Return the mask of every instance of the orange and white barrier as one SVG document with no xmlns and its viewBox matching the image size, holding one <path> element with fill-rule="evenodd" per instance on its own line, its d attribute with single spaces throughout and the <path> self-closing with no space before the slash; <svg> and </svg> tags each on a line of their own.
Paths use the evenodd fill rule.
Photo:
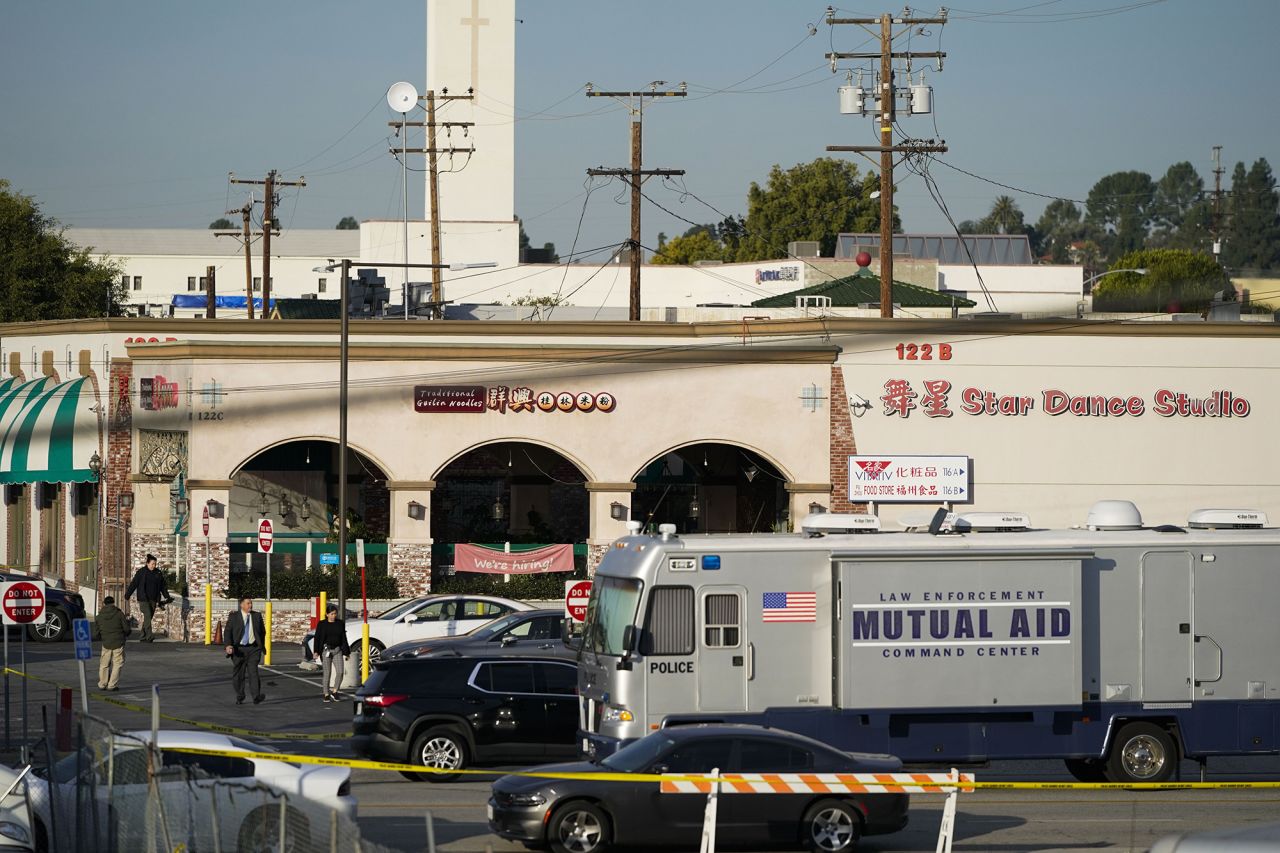
<svg viewBox="0 0 1280 853">
<path fill-rule="evenodd" d="M 708 795 L 718 781 L 720 794 L 785 794 L 828 793 L 832 794 L 929 793 L 951 793 L 958 788 L 967 792 L 972 791 L 973 774 L 949 773 L 903 773 L 851 774 L 828 773 L 766 774 L 722 774 L 718 779 L 672 776 L 661 781 L 661 793 Z"/>
</svg>

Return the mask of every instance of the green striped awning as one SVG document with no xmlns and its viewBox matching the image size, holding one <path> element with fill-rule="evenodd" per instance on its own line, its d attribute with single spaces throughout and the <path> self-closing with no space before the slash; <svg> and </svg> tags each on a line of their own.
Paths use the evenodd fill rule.
<svg viewBox="0 0 1280 853">
<path fill-rule="evenodd" d="M 25 382 L 13 378 L 0 381 L 0 483 L 63 482 L 88 482 L 96 479 L 89 467 L 90 458 L 99 449 L 99 431 L 95 395 L 87 376 L 58 384 L 48 376 Z"/>
</svg>

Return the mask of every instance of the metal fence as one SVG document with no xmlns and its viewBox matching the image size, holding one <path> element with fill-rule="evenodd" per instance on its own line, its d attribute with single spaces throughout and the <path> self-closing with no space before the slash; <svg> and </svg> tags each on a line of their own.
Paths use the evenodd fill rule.
<svg viewBox="0 0 1280 853">
<path fill-rule="evenodd" d="M 326 804 L 254 780 L 252 762 L 229 755 L 206 755 L 150 748 L 149 741 L 120 732 L 98 718 L 82 715 L 78 719 L 75 747 L 68 753 L 55 753 L 51 739 L 46 738 L 32 758 L 38 769 L 28 777 L 27 787 L 39 848 L 54 853 L 165 853 L 169 851 L 276 851 L 291 853 L 392 853 L 388 849 L 363 840 L 356 822 Z"/>
</svg>

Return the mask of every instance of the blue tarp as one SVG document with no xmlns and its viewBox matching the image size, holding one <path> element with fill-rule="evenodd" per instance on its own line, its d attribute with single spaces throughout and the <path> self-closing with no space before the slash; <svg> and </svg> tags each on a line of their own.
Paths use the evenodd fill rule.
<svg viewBox="0 0 1280 853">
<path fill-rule="evenodd" d="M 170 305 L 177 308 L 202 309 L 207 307 L 207 299 L 205 294 L 174 294 Z M 228 309 L 246 309 L 248 299 L 244 296 L 216 296 L 216 307 Z M 262 297 L 255 297 L 253 301 L 255 308 L 262 308 Z M 272 308 L 276 303 L 274 297 L 271 301 Z"/>
</svg>

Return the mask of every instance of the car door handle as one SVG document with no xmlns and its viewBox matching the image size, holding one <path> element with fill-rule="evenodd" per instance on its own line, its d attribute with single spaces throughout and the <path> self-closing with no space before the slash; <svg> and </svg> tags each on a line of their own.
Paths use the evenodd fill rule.
<svg viewBox="0 0 1280 853">
<path fill-rule="evenodd" d="M 755 656 L 754 643 L 747 643 L 747 666 L 746 677 L 748 681 L 754 680 Z"/>
</svg>

